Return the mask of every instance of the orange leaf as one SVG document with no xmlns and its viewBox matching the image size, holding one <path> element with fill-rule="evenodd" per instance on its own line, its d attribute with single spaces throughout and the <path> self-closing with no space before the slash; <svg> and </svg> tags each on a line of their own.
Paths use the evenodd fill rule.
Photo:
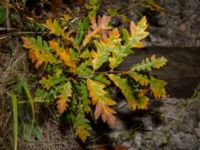
<svg viewBox="0 0 200 150">
<path fill-rule="evenodd" d="M 101 116 L 104 122 L 106 122 L 113 128 L 115 124 L 116 119 L 114 115 L 112 115 L 116 113 L 116 112 L 108 106 L 111 106 L 116 105 L 116 102 L 105 95 L 107 95 L 107 92 L 104 90 L 105 86 L 105 85 L 100 82 L 89 79 L 87 81 L 87 85 L 89 92 L 89 93 L 92 98 L 92 104 L 95 105 L 96 105 L 95 114 L 95 118 L 96 120 Z"/>
<path fill-rule="evenodd" d="M 96 23 L 96 22 L 93 18 L 91 21 L 91 29 L 93 30 L 89 30 L 85 37 L 83 41 L 83 45 L 81 46 L 84 46 L 88 44 L 92 38 L 99 36 L 98 34 L 99 34 L 103 31 L 110 29 L 108 26 L 109 22 L 110 22 L 111 18 L 110 16 L 105 16 L 105 15 L 101 18 L 102 17 L 98 16 L 98 23 Z"/>
<path fill-rule="evenodd" d="M 52 41 L 49 41 L 49 45 L 50 45 L 52 51 L 56 53 L 56 54 L 60 59 L 61 60 L 63 61 L 66 66 L 70 67 L 70 72 L 71 72 L 75 73 L 76 71 L 77 66 L 76 65 L 72 58 L 69 50 L 68 49 L 64 49 L 64 47 L 60 46 L 59 41 L 54 40 L 50 40 Z"/>
<path fill-rule="evenodd" d="M 62 113 L 66 110 L 68 106 L 68 102 L 70 102 L 69 96 L 70 98 L 72 95 L 72 87 L 70 82 L 68 81 L 64 86 L 62 91 L 61 92 L 59 96 L 57 96 L 58 99 L 56 103 L 57 103 L 57 108 L 60 113 Z"/>
</svg>

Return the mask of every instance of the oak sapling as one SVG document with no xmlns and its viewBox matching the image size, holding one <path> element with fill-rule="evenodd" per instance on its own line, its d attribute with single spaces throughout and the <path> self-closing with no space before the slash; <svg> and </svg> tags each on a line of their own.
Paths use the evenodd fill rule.
<svg viewBox="0 0 200 150">
<path fill-rule="evenodd" d="M 44 102 L 56 103 L 58 111 L 61 115 L 65 111 L 78 136 L 84 143 L 90 135 L 91 128 L 90 121 L 86 116 L 91 116 L 96 120 L 100 118 L 110 126 L 114 128 L 116 119 L 115 114 L 117 113 L 113 108 L 118 102 L 112 98 L 109 88 L 112 86 L 118 87 L 126 100 L 128 105 L 131 110 L 142 109 L 148 109 L 149 99 L 148 95 L 152 95 L 156 98 L 161 98 L 166 96 L 165 86 L 166 82 L 156 78 L 148 73 L 154 69 L 159 69 L 165 65 L 167 61 L 163 56 L 158 58 L 154 55 L 149 58 L 147 58 L 140 63 L 133 65 L 129 71 L 117 71 L 116 69 L 128 55 L 133 53 L 133 48 L 141 48 L 145 46 L 141 40 L 148 36 L 146 16 L 144 17 L 136 24 L 131 21 L 129 32 L 126 28 L 121 31 L 117 28 L 114 28 L 109 25 L 112 17 L 103 15 L 102 17 L 98 16 L 96 21 L 94 18 L 90 17 L 90 19 L 85 18 L 81 21 L 79 30 L 68 29 L 64 30 L 63 24 L 70 23 L 70 19 L 64 23 L 57 19 L 48 19 L 44 24 L 49 31 L 47 35 L 34 37 L 22 37 L 24 49 L 25 48 L 29 49 L 29 57 L 37 70 L 41 72 L 42 69 L 42 77 L 38 82 L 41 88 L 36 91 L 36 99 L 39 99 Z M 132 79 L 132 81 L 136 86 L 132 87 L 128 79 Z M 47 36 L 52 38 L 46 38 Z"/>
</svg>

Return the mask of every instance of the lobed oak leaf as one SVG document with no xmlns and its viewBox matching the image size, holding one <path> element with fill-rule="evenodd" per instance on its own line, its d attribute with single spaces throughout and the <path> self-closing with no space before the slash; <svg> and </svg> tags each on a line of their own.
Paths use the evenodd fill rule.
<svg viewBox="0 0 200 150">
<path fill-rule="evenodd" d="M 42 38 L 38 36 L 39 37 L 35 38 L 31 37 L 32 38 L 26 37 L 22 37 L 23 43 L 23 47 L 24 47 L 28 49 L 29 49 L 29 58 L 31 59 L 32 63 L 35 63 L 35 67 L 38 68 L 44 63 L 46 67 L 48 63 L 52 64 L 56 64 L 57 63 L 57 59 L 54 56 L 50 51 L 50 47 L 49 47 L 47 42 L 42 40 Z"/>
<path fill-rule="evenodd" d="M 119 76 L 120 75 L 109 74 L 108 76 L 119 89 L 120 87 L 120 89 L 122 93 L 126 99 L 129 107 L 130 108 L 134 110 L 137 108 L 141 109 L 145 109 L 147 107 L 149 99 L 147 99 L 149 98 L 140 93 L 133 92 L 133 90 L 129 85 L 127 79 L 124 79 Z"/>
<path fill-rule="evenodd" d="M 75 84 L 77 91 L 77 92 L 79 96 L 80 97 L 81 97 L 80 101 L 81 101 L 82 106 L 81 110 L 82 108 L 83 112 L 88 113 L 92 111 L 90 105 L 91 105 L 91 101 L 89 97 L 88 88 L 87 90 L 86 80 L 81 80 L 79 83 Z"/>
<path fill-rule="evenodd" d="M 92 38 L 97 37 L 99 33 L 100 34 L 103 31 L 110 29 L 110 27 L 108 27 L 109 21 L 110 23 L 111 17 L 109 16 L 105 16 L 105 15 L 101 18 L 102 17 L 98 16 L 98 23 L 95 23 L 97 22 L 93 19 L 89 22 L 91 22 L 91 30 L 89 30 L 87 34 L 85 36 L 83 40 L 83 42 L 82 46 L 84 46 L 88 44 Z"/>
<path fill-rule="evenodd" d="M 156 58 L 154 54 L 151 58 L 147 58 L 144 60 L 139 64 L 135 64 L 131 67 L 131 71 L 150 71 L 154 68 L 158 69 L 164 66 L 165 64 L 166 66 L 167 60 L 167 59 L 163 57 L 157 58 Z"/>
<path fill-rule="evenodd" d="M 100 68 L 103 64 L 104 63 L 107 61 L 108 61 L 110 52 L 109 51 L 109 50 L 105 43 L 102 42 L 100 43 L 96 41 L 94 41 L 94 43 L 97 49 L 96 51 L 92 51 L 91 54 L 93 58 L 92 61 L 93 69 L 96 70 Z"/>
<path fill-rule="evenodd" d="M 166 92 L 165 87 L 167 83 L 165 81 L 154 78 L 156 77 L 151 76 L 150 79 L 150 89 L 151 89 L 153 93 L 156 98 L 165 97 L 166 96 Z"/>
<path fill-rule="evenodd" d="M 60 46 L 59 41 L 55 40 L 51 40 L 50 42 L 49 40 L 49 44 L 53 53 L 54 51 L 56 54 L 60 59 L 61 60 L 63 61 L 66 66 L 70 67 L 70 72 L 71 72 L 75 73 L 77 68 L 77 67 L 74 60 L 73 61 L 72 52 L 70 49 L 66 49 L 62 46 Z"/>
<path fill-rule="evenodd" d="M 145 31 L 147 27 L 147 22 L 146 17 L 143 17 L 137 24 L 136 26 L 132 20 L 130 23 L 130 36 L 127 30 L 125 29 L 123 29 L 123 37 L 125 42 L 125 46 L 128 48 L 140 48 L 144 47 L 144 44 L 140 41 L 143 39 L 148 35 L 148 32 Z"/>
<path fill-rule="evenodd" d="M 92 129 L 90 125 L 89 124 L 89 120 L 85 118 L 85 115 L 81 112 L 79 112 L 75 120 L 74 127 L 76 130 L 76 135 L 79 136 L 80 140 L 81 139 L 84 143 L 89 136 L 90 136 L 90 132 L 88 132 Z"/>
<path fill-rule="evenodd" d="M 57 108 L 60 113 L 62 113 L 66 110 L 68 106 L 68 102 L 70 102 L 70 99 L 68 98 L 72 97 L 72 87 L 70 82 L 68 81 L 63 87 L 63 89 L 57 97 L 57 99 L 58 99 L 56 103 L 57 103 Z"/>
<path fill-rule="evenodd" d="M 149 78 L 145 75 L 140 74 L 135 72 L 132 72 L 128 74 L 130 76 L 136 81 L 140 83 L 143 87 L 144 86 L 150 85 L 150 88 L 153 93 L 155 98 L 165 97 L 166 96 L 166 92 L 165 87 L 167 83 L 165 81 L 154 78 L 156 77 L 150 76 Z"/>
<path fill-rule="evenodd" d="M 105 86 L 103 83 L 89 79 L 87 79 L 87 85 L 89 92 L 90 95 L 92 99 L 92 104 L 95 105 L 96 105 L 95 114 L 95 119 L 97 119 L 101 116 L 104 122 L 106 122 L 111 126 L 109 127 L 114 127 L 116 118 L 115 117 L 113 114 L 117 113 L 112 109 L 108 106 L 111 106 L 116 105 L 116 102 L 108 97 L 107 94 L 108 93 L 104 90 Z"/>
<path fill-rule="evenodd" d="M 64 38 L 64 31 L 62 27 L 60 25 L 58 20 L 54 19 L 55 20 L 49 19 L 47 19 L 45 24 L 50 31 L 57 36 L 63 36 Z"/>
<path fill-rule="evenodd" d="M 147 86 L 150 82 L 150 81 L 147 76 L 148 75 L 144 75 L 136 72 L 132 72 L 128 74 L 128 75 L 134 79 L 134 80 L 138 82 L 143 86 Z"/>
<path fill-rule="evenodd" d="M 39 82 L 42 86 L 44 88 L 48 90 L 51 88 L 56 87 L 56 85 L 57 85 L 65 81 L 65 78 L 61 76 L 62 71 L 60 70 L 56 72 L 57 73 L 51 76 L 51 75 L 46 76 L 48 77 L 46 78 L 47 77 L 42 77 L 42 78 Z"/>
</svg>

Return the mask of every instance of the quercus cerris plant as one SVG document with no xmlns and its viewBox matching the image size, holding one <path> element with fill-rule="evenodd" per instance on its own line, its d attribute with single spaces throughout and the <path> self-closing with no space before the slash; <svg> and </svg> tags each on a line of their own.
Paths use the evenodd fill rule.
<svg viewBox="0 0 200 150">
<path fill-rule="evenodd" d="M 48 19 L 45 24 L 49 31 L 49 35 L 53 33 L 54 37 L 45 41 L 45 35 L 43 38 L 39 36 L 35 37 L 22 37 L 23 41 L 23 46 L 29 50 L 29 57 L 37 70 L 43 69 L 43 76 L 39 82 L 41 88 L 36 91 L 36 98 L 45 101 L 55 102 L 59 113 L 66 112 L 68 118 L 75 128 L 77 135 L 84 143 L 89 136 L 92 129 L 86 115 L 91 115 L 96 120 L 100 118 L 111 127 L 114 127 L 116 118 L 115 116 L 116 112 L 113 107 L 117 104 L 116 100 L 111 97 L 110 91 L 111 83 L 119 89 L 126 100 L 129 108 L 132 110 L 141 109 L 148 109 L 149 99 L 148 95 L 151 94 L 156 98 L 161 98 L 166 96 L 165 86 L 166 82 L 148 74 L 152 69 L 159 69 L 165 65 L 167 61 L 163 56 L 158 58 L 154 55 L 142 61 L 141 63 L 135 64 L 127 71 L 116 71 L 117 68 L 127 56 L 133 53 L 133 48 L 142 48 L 144 45 L 141 40 L 148 36 L 146 18 L 144 17 L 136 24 L 131 21 L 129 31 L 125 28 L 120 32 L 118 28 L 114 28 L 109 25 L 112 17 L 103 15 L 102 17 L 98 16 L 97 21 L 90 18 L 90 22 L 85 17 L 80 23 L 80 27 L 78 31 L 68 29 L 66 32 L 61 23 L 56 19 Z M 128 79 L 130 77 L 136 86 L 132 87 Z M 92 104 L 96 107 L 93 109 Z"/>
</svg>

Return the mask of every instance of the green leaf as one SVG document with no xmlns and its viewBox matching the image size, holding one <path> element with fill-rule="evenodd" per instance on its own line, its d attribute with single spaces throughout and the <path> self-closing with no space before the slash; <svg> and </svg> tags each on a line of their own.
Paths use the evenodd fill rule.
<svg viewBox="0 0 200 150">
<path fill-rule="evenodd" d="M 142 86 L 145 86 L 150 85 L 150 88 L 153 93 L 156 99 L 157 98 L 164 97 L 166 96 L 166 92 L 165 87 L 167 83 L 165 81 L 154 78 L 156 77 L 150 76 L 148 79 L 147 75 L 140 74 L 135 72 L 132 72 L 127 75 L 131 76 L 135 81 L 139 82 Z"/>
<path fill-rule="evenodd" d="M 107 79 L 105 75 L 102 74 L 98 75 L 93 76 L 93 78 L 91 79 L 101 82 L 106 85 L 110 85 L 111 84 L 110 80 Z"/>
<path fill-rule="evenodd" d="M 44 52 L 50 51 L 51 48 L 49 47 L 47 42 L 42 40 L 42 37 L 41 36 L 37 36 L 37 38 L 31 37 L 22 37 L 23 41 L 23 47 L 28 48 L 26 49 L 40 50 L 44 49 L 46 51 Z"/>
<path fill-rule="evenodd" d="M 91 53 L 93 57 L 92 62 L 94 71 L 95 70 L 96 70 L 100 68 L 103 64 L 104 63 L 107 61 L 108 61 L 109 55 L 110 53 L 108 48 L 105 43 L 100 43 L 96 41 L 94 41 L 94 43 L 97 49 L 96 51 L 92 51 L 92 53 Z"/>
<path fill-rule="evenodd" d="M 87 48 L 86 50 L 85 50 L 80 54 L 80 58 L 86 59 L 87 58 L 91 58 L 91 54 Z"/>
<path fill-rule="evenodd" d="M 118 5 L 118 7 L 110 7 L 107 9 L 107 13 L 108 12 L 110 16 L 118 16 L 119 15 L 118 11 L 121 9 Z"/>
<path fill-rule="evenodd" d="M 132 21 L 131 20 L 130 27 L 130 35 L 129 35 L 127 30 L 125 29 L 123 29 L 123 38 L 125 42 L 125 45 L 127 49 L 134 48 L 140 48 L 144 47 L 144 44 L 141 42 L 142 38 L 143 40 L 146 36 L 147 38 L 148 32 L 145 31 L 147 27 L 147 22 L 146 17 L 143 17 L 137 24 L 137 25 Z"/>
<path fill-rule="evenodd" d="M 64 31 L 62 27 L 60 25 L 58 20 L 54 19 L 54 20 L 49 19 L 47 20 L 46 21 L 46 25 L 49 30 L 54 34 L 57 36 L 63 36 L 64 38 Z"/>
<path fill-rule="evenodd" d="M 57 63 L 57 59 L 56 58 L 50 51 L 51 48 L 49 47 L 47 42 L 42 40 L 43 39 L 39 36 L 36 38 L 32 37 L 28 38 L 30 37 L 22 37 L 23 41 L 23 47 L 27 48 L 28 50 L 29 48 L 29 56 L 32 62 L 32 63 L 36 63 L 35 66 L 37 68 L 44 63 L 45 63 L 46 67 L 48 63 L 52 64 L 56 64 Z"/>
<path fill-rule="evenodd" d="M 84 108 L 80 108 L 84 110 L 83 111 L 87 113 L 91 112 L 91 106 L 90 108 L 91 101 L 89 97 L 88 88 L 87 90 L 86 82 L 87 81 L 83 80 L 78 84 L 76 84 L 76 86 L 80 99 L 81 103 L 83 107 Z"/>
<path fill-rule="evenodd" d="M 165 81 L 157 79 L 152 76 L 151 75 L 150 82 L 150 89 L 151 89 L 153 93 L 156 98 L 165 97 L 166 96 L 166 92 L 165 87 L 167 83 Z"/>
<path fill-rule="evenodd" d="M 89 126 L 90 121 L 87 119 L 86 119 L 84 114 L 82 113 L 78 113 L 78 114 L 75 120 L 74 127 L 76 130 L 76 135 L 80 137 L 79 138 L 83 141 L 81 142 L 85 142 L 88 137 L 89 135 L 90 137 L 90 132 L 92 129 L 90 125 Z"/>
<path fill-rule="evenodd" d="M 44 88 L 48 90 L 51 88 L 56 88 L 56 85 L 62 83 L 66 80 L 65 78 L 61 76 L 61 72 L 62 74 L 61 70 L 59 71 L 55 74 L 53 76 L 49 75 L 46 77 L 48 78 L 44 77 L 38 82 L 42 85 L 43 89 Z"/>
<path fill-rule="evenodd" d="M 144 75 L 136 72 L 132 72 L 127 75 L 131 76 L 135 81 L 139 82 L 142 86 L 145 86 L 149 84 L 150 82 L 150 80 L 147 75 Z"/>
<path fill-rule="evenodd" d="M 77 49 L 78 48 L 82 42 L 86 31 L 88 31 L 89 27 L 89 22 L 88 18 L 84 17 L 82 22 L 80 23 L 79 27 L 79 31 L 76 37 L 74 45 Z"/>
<path fill-rule="evenodd" d="M 85 7 L 88 11 L 89 10 L 88 16 L 90 17 L 88 18 L 94 18 L 98 15 L 96 15 L 98 10 L 99 10 L 101 3 L 101 1 L 99 0 L 90 0 L 89 3 L 85 3 Z"/>
<path fill-rule="evenodd" d="M 86 78 L 92 75 L 93 71 L 91 68 L 92 62 L 91 60 L 86 60 L 86 61 L 82 63 L 78 66 L 77 71 L 78 76 L 82 78 Z"/>
<path fill-rule="evenodd" d="M 124 79 L 119 76 L 120 75 L 109 74 L 108 76 L 119 89 L 120 87 L 120 89 L 122 93 L 125 97 L 127 101 L 129 108 L 132 108 L 134 110 L 137 108 L 142 109 L 146 109 L 148 105 L 148 101 L 149 101 L 148 97 L 144 96 L 144 94 L 142 93 L 138 93 L 138 92 L 133 90 L 129 85 L 127 79 Z"/>
<path fill-rule="evenodd" d="M 61 90 L 60 95 L 58 95 L 57 99 L 58 97 L 58 99 L 56 103 L 57 103 L 57 108 L 60 113 L 62 113 L 67 109 L 69 105 L 68 104 L 71 100 L 68 98 L 72 97 L 72 91 L 73 93 L 72 88 L 72 86 L 69 80 L 66 84 L 64 84 L 62 91 Z"/>
<path fill-rule="evenodd" d="M 154 54 L 151 58 L 147 58 L 144 60 L 139 64 L 135 64 L 131 67 L 131 71 L 151 71 L 153 68 L 158 69 L 159 69 L 165 65 L 166 65 L 167 61 L 167 59 L 163 57 L 157 58 L 156 58 Z"/>
</svg>

